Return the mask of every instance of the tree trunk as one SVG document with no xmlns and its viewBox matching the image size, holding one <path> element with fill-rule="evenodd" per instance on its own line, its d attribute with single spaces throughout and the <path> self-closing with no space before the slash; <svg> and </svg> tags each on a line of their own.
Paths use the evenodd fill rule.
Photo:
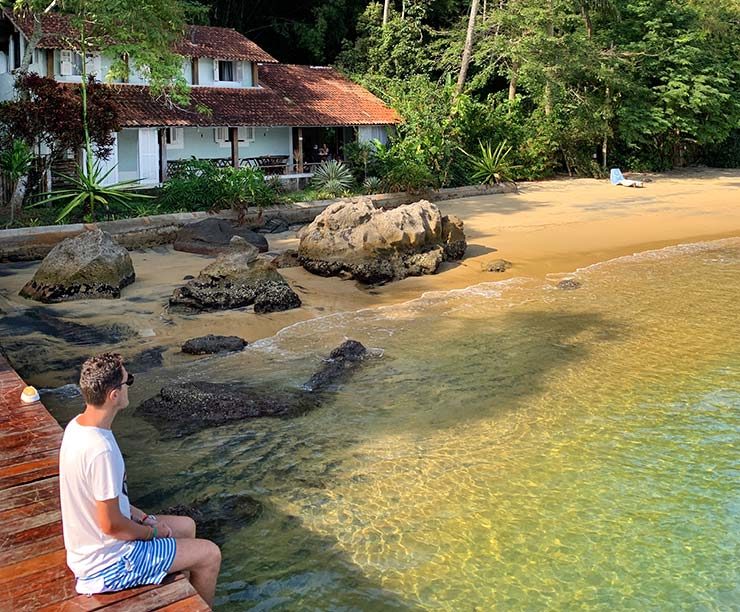
<svg viewBox="0 0 740 612">
<path fill-rule="evenodd" d="M 472 52 L 474 34 L 475 20 L 477 14 L 479 1 L 477 0 L 472 0 L 464 48 L 459 76 L 456 89 L 456 94 L 460 94 L 463 90 L 466 78 Z"/>
<path fill-rule="evenodd" d="M 520 66 L 519 62 L 513 62 L 511 70 L 511 75 L 509 83 L 508 96 L 509 103 L 515 100 L 517 90 L 517 86 L 519 66 Z"/>
<path fill-rule="evenodd" d="M 609 131 L 609 121 L 611 117 L 610 98 L 610 89 L 608 85 L 605 92 L 606 94 L 606 106 L 603 142 L 602 143 L 602 166 L 604 171 L 606 171 L 607 167 L 608 139 Z"/>
<path fill-rule="evenodd" d="M 546 81 L 544 99 L 545 115 L 548 116 L 552 114 L 552 89 L 549 76 L 546 69 L 545 72 L 545 77 Z M 549 40 L 554 37 L 553 8 L 552 0 L 549 0 L 548 5 L 548 19 L 546 23 L 546 34 Z M 549 45 L 550 41 L 548 41 L 548 47 Z"/>
<path fill-rule="evenodd" d="M 590 16 L 586 2 L 581 0 L 580 4 L 581 12 L 587 32 L 588 38 L 591 39 L 593 34 L 593 28 Z"/>
<path fill-rule="evenodd" d="M 383 19 L 382 24 L 384 28 L 387 24 L 389 18 L 390 0 L 384 0 L 383 15 Z"/>
<path fill-rule="evenodd" d="M 16 213 L 20 212 L 25 195 L 28 178 L 27 174 L 20 177 L 17 181 L 9 203 L 10 211 L 10 218 L 7 227 L 11 227 L 14 222 Z"/>
</svg>

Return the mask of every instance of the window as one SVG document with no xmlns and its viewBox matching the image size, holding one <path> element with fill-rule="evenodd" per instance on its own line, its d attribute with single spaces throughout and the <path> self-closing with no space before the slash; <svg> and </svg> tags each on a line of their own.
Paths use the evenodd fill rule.
<svg viewBox="0 0 740 612">
<path fill-rule="evenodd" d="M 231 142 L 230 137 L 230 127 L 218 127 L 214 129 L 215 141 L 222 147 L 230 146 Z M 238 141 L 246 143 L 254 142 L 255 139 L 253 127 L 246 127 L 242 126 L 237 128 L 238 137 Z"/>
<path fill-rule="evenodd" d="M 166 144 L 168 149 L 184 149 L 184 128 L 171 128 L 166 129 Z"/>
<path fill-rule="evenodd" d="M 219 61 L 219 81 L 234 81 L 234 62 L 230 61 Z"/>
<path fill-rule="evenodd" d="M 82 56 L 71 50 L 60 50 L 60 76 L 80 76 L 82 73 Z M 101 64 L 101 60 L 100 55 L 86 54 L 86 68 L 88 75 L 100 76 Z"/>
<path fill-rule="evenodd" d="M 214 82 L 241 82 L 243 79 L 243 63 L 238 61 L 214 59 Z"/>
</svg>

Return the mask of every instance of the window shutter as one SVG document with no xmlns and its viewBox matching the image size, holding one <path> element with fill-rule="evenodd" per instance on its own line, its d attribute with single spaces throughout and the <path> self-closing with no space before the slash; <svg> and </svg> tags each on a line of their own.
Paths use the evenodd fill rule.
<svg viewBox="0 0 740 612">
<path fill-rule="evenodd" d="M 213 63 L 214 72 L 213 73 L 213 78 L 214 82 L 218 82 L 219 80 L 219 60 L 214 58 Z"/>
<path fill-rule="evenodd" d="M 168 149 L 182 149 L 184 146 L 184 128 L 171 127 L 166 130 L 166 143 Z"/>
<path fill-rule="evenodd" d="M 254 141 L 254 127 L 238 127 L 238 138 L 240 142 Z"/>
<path fill-rule="evenodd" d="M 244 78 L 244 62 L 240 61 L 235 61 L 236 70 L 235 79 L 237 82 L 242 83 Z"/>
<path fill-rule="evenodd" d="M 220 145 L 229 141 L 229 127 L 218 127 L 214 129 L 215 135 L 215 139 Z"/>
<path fill-rule="evenodd" d="M 60 76 L 69 76 L 73 74 L 72 51 L 68 50 L 60 50 Z"/>
</svg>

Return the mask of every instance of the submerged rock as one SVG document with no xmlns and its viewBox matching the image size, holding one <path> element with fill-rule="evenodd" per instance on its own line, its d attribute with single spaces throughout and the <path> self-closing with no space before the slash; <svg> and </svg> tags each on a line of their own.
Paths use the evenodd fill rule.
<svg viewBox="0 0 740 612">
<path fill-rule="evenodd" d="M 575 279 L 570 278 L 568 279 L 564 279 L 557 283 L 557 288 L 563 290 L 574 290 L 578 289 L 582 286 L 581 282 Z"/>
<path fill-rule="evenodd" d="M 155 426 L 163 437 L 179 437 L 191 434 L 206 428 L 257 417 L 294 417 L 316 408 L 322 400 L 322 395 L 331 385 L 345 380 L 352 370 L 367 357 L 368 351 L 361 343 L 349 340 L 333 350 L 323 365 L 301 389 L 281 390 L 238 384 L 215 383 L 202 381 L 173 384 L 162 387 L 157 395 L 145 401 L 136 409 L 136 413 Z"/>
<path fill-rule="evenodd" d="M 260 252 L 267 252 L 268 244 L 265 237 L 245 227 L 241 227 L 226 219 L 214 218 L 207 219 L 186 225 L 178 232 L 173 246 L 175 250 L 208 255 L 216 255 L 230 252 L 234 247 L 232 240 L 235 236 L 240 238 L 256 248 Z"/>
<path fill-rule="evenodd" d="M 362 199 L 357 201 L 336 203 L 328 207 L 308 226 L 300 232 L 299 259 L 305 270 L 324 276 L 348 276 L 369 284 L 386 282 L 412 276 L 435 273 L 441 261 L 461 259 L 467 246 L 461 219 L 455 217 L 443 217 L 437 207 L 425 200 L 386 211 L 376 208 L 370 200 Z"/>
<path fill-rule="evenodd" d="M 511 268 L 513 264 L 509 261 L 504 259 L 495 259 L 481 264 L 482 271 L 502 273 Z"/>
<path fill-rule="evenodd" d="M 55 303 L 80 299 L 119 298 L 121 294 L 121 289 L 135 281 L 135 273 L 131 259 L 126 249 L 114 242 L 110 235 L 97 229 L 84 232 L 57 244 L 44 259 L 32 279 L 20 291 L 20 296 L 46 303 Z"/>
<path fill-rule="evenodd" d="M 332 351 L 321 369 L 314 374 L 304 386 L 308 391 L 315 391 L 326 388 L 330 385 L 341 381 L 345 374 L 354 368 L 355 365 L 366 358 L 368 354 L 367 348 L 358 341 L 348 340 Z"/>
<path fill-rule="evenodd" d="M 186 285 L 175 290 L 169 301 L 170 310 L 192 312 L 220 310 L 238 308 L 255 304 L 255 312 L 261 313 L 279 311 L 300 307 L 301 300 L 271 263 L 257 258 L 256 253 L 248 251 L 239 251 L 220 256 L 215 262 L 203 269 L 197 278 L 189 281 Z"/>
<path fill-rule="evenodd" d="M 240 351 L 247 346 L 247 341 L 236 336 L 228 336 L 207 334 L 208 335 L 187 340 L 182 346 L 182 352 L 195 355 L 212 354 L 222 352 L 229 352 Z"/>
<path fill-rule="evenodd" d="M 179 504 L 161 510 L 160 514 L 186 516 L 192 518 L 196 524 L 196 533 L 197 537 L 211 540 L 220 545 L 224 543 L 229 532 L 236 531 L 255 521 L 263 513 L 263 507 L 261 503 L 248 495 L 223 495 L 216 497 L 212 497 L 195 500 L 190 504 Z"/>
</svg>

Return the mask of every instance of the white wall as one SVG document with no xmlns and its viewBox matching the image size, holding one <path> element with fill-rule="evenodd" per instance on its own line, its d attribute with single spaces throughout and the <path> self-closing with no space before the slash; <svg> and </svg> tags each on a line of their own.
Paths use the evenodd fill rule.
<svg viewBox="0 0 740 612">
<path fill-rule="evenodd" d="M 167 160 L 188 159 L 193 156 L 203 159 L 231 158 L 231 143 L 227 143 L 223 146 L 215 141 L 213 127 L 204 128 L 184 128 L 184 147 L 179 149 L 167 148 Z M 290 129 L 286 127 L 276 127 L 264 128 L 256 127 L 254 132 L 255 140 L 251 142 L 240 142 L 239 147 L 239 157 L 242 158 L 269 155 L 290 155 Z"/>
</svg>

